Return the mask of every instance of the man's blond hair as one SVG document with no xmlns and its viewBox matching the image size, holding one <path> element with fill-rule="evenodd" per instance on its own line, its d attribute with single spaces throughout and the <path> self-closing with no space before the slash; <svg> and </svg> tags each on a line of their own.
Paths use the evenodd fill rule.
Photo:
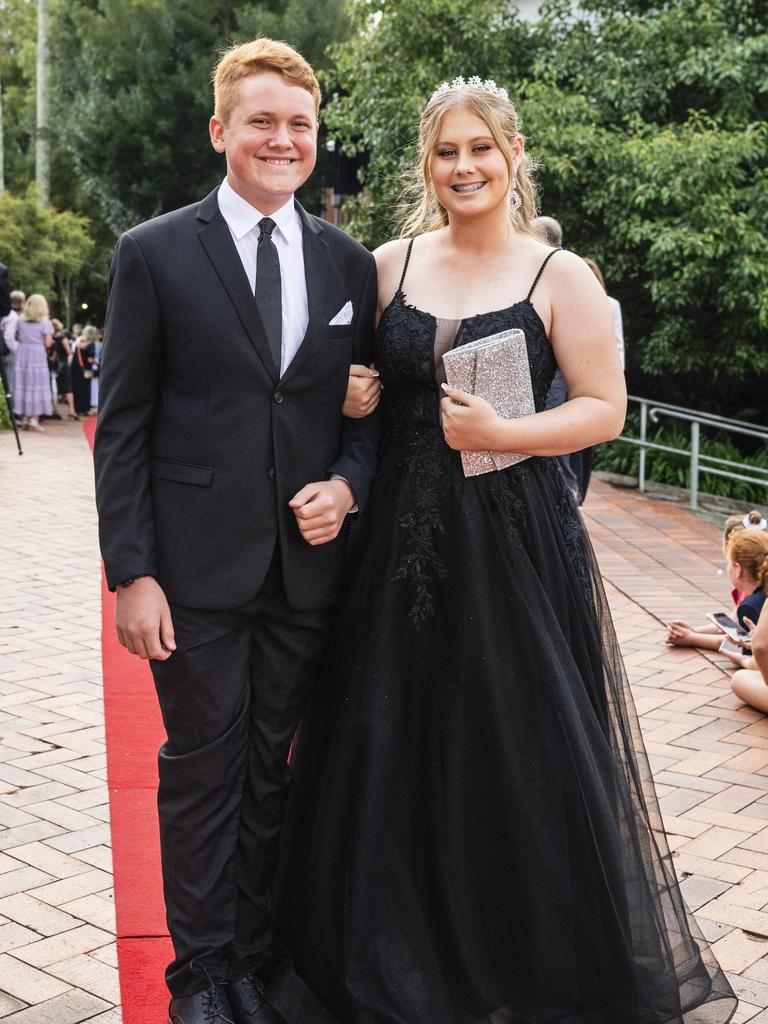
<svg viewBox="0 0 768 1024">
<path fill-rule="evenodd" d="M 319 111 L 321 92 L 318 81 L 309 63 L 294 49 L 286 43 L 263 37 L 246 43 L 233 46 L 223 53 L 214 69 L 213 76 L 215 113 L 225 126 L 238 100 L 238 84 L 245 78 L 261 72 L 269 71 L 282 75 L 311 94 L 315 104 L 315 112 Z"/>
</svg>

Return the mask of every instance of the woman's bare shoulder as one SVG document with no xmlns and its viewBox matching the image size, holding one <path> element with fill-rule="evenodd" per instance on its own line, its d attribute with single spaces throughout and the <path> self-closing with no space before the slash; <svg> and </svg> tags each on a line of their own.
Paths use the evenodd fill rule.
<svg viewBox="0 0 768 1024">
<path fill-rule="evenodd" d="M 548 273 L 561 284 L 568 282 L 578 287 L 587 281 L 591 287 L 596 280 L 591 269 L 581 256 L 574 252 L 566 249 L 562 249 L 555 252 L 547 267 Z"/>
<path fill-rule="evenodd" d="M 379 307 L 380 311 L 385 308 L 395 295 L 405 263 L 409 242 L 409 238 L 399 238 L 386 242 L 375 250 L 373 254 L 375 259 L 378 273 Z"/>
<path fill-rule="evenodd" d="M 373 253 L 379 274 L 386 274 L 399 265 L 401 266 L 405 259 L 410 239 L 406 238 L 397 238 L 387 242 L 375 249 Z"/>
</svg>

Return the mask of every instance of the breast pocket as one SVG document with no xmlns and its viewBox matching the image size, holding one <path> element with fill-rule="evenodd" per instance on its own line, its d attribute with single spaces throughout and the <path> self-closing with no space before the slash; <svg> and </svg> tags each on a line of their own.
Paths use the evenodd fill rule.
<svg viewBox="0 0 768 1024">
<path fill-rule="evenodd" d="M 214 468 L 166 460 L 158 459 L 151 459 L 150 464 L 150 478 L 207 488 L 211 486 L 214 474 Z"/>
<path fill-rule="evenodd" d="M 345 325 L 338 325 L 328 326 L 327 331 L 327 339 L 334 341 L 340 341 L 351 340 L 352 336 L 352 324 L 347 324 Z"/>
</svg>

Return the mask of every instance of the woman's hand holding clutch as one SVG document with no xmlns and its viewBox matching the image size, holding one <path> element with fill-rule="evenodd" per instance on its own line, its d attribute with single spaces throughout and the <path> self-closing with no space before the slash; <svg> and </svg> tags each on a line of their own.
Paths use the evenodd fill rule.
<svg viewBox="0 0 768 1024">
<path fill-rule="evenodd" d="M 508 425 L 508 421 L 499 416 L 487 400 L 444 383 L 442 387 L 446 395 L 441 401 L 443 431 L 447 443 L 452 449 L 460 451 L 488 451 L 499 450 L 499 429 L 502 424 Z"/>
</svg>

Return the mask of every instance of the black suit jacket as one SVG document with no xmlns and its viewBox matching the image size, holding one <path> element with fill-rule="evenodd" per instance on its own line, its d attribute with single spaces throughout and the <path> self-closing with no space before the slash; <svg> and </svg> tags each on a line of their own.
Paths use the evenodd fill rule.
<svg viewBox="0 0 768 1024">
<path fill-rule="evenodd" d="M 296 610 L 331 605 L 338 595 L 350 517 L 336 540 L 313 548 L 302 539 L 288 502 L 303 485 L 337 473 L 349 480 L 362 507 L 376 467 L 378 416 L 348 421 L 341 414 L 351 362 L 370 362 L 377 286 L 373 256 L 343 231 L 308 214 L 300 207 L 310 322 L 302 345 L 281 379 L 277 380 L 267 340 L 244 269 L 213 191 L 205 200 L 138 226 L 120 237 L 113 259 L 100 377 L 100 403 L 95 445 L 96 488 L 102 550 L 109 587 L 140 573 L 155 575 L 172 603 L 199 608 L 236 608 L 251 599 L 261 587 L 279 537 L 287 599 Z M 332 327 L 328 324 L 349 300 L 353 305 L 352 324 Z"/>
</svg>

